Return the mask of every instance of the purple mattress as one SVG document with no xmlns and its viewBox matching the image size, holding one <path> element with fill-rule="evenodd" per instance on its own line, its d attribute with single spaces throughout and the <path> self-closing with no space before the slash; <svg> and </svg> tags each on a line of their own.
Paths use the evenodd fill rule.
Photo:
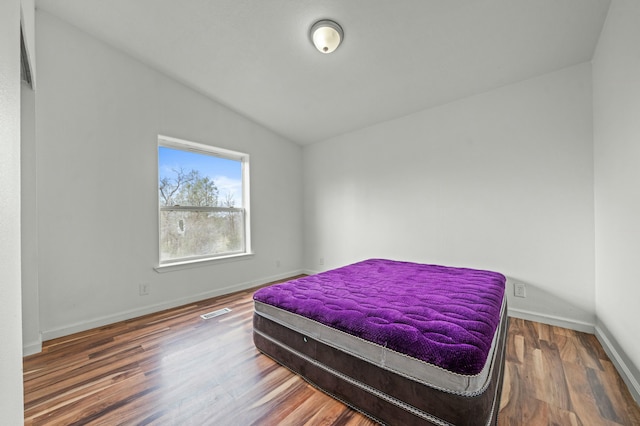
<svg viewBox="0 0 640 426">
<path fill-rule="evenodd" d="M 371 259 L 337 269 L 260 289 L 254 295 L 255 300 L 302 316 L 368 341 L 458 374 L 473 375 L 480 373 L 485 365 L 500 318 L 506 278 L 501 274 L 488 271 L 376 259 Z"/>
<path fill-rule="evenodd" d="M 371 259 L 340 268 L 260 289 L 254 295 L 254 341 L 257 348 L 324 391 L 383 424 L 414 425 L 496 425 L 504 368 L 505 345 L 508 320 L 506 313 L 505 277 L 497 272 L 377 259 Z"/>
</svg>

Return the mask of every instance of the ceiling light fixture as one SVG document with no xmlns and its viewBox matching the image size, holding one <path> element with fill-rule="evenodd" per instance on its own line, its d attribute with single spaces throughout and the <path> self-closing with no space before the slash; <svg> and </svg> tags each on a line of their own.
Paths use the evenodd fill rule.
<svg viewBox="0 0 640 426">
<path fill-rule="evenodd" d="M 336 50 L 344 38 L 344 34 L 341 26 L 332 20 L 320 20 L 311 26 L 310 37 L 315 47 L 322 53 L 330 53 Z"/>
</svg>

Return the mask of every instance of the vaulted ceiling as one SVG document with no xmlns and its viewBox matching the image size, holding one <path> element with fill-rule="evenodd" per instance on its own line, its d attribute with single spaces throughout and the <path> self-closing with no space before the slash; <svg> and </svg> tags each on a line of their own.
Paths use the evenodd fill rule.
<svg viewBox="0 0 640 426">
<path fill-rule="evenodd" d="M 37 0 L 36 7 L 62 19 L 274 131 L 299 144 L 313 143 L 337 135 L 586 61 L 591 59 L 609 7 L 610 0 L 187 0 Z M 332 54 L 320 54 L 311 44 L 308 33 L 312 24 L 321 18 L 330 18 L 340 23 L 345 32 L 344 43 Z"/>
</svg>

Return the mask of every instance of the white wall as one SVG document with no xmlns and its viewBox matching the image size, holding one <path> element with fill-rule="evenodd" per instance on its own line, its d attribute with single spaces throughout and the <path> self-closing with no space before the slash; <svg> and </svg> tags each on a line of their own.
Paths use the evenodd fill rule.
<svg viewBox="0 0 640 426">
<path fill-rule="evenodd" d="M 2 0 L 0 4 L 0 195 L 0 275 L 0 418 L 3 424 L 18 425 L 23 423 L 22 347 L 21 328 L 21 281 L 20 204 L 20 21 L 20 0 Z"/>
<path fill-rule="evenodd" d="M 39 312 L 37 253 L 37 208 L 36 183 L 37 179 L 36 168 L 35 113 L 36 65 L 35 46 L 35 0 L 21 0 L 21 7 L 22 29 L 29 61 L 32 87 L 24 83 L 21 86 L 21 221 L 21 266 L 22 288 L 22 325 L 23 355 L 33 354 L 41 351 L 41 342 Z"/>
<path fill-rule="evenodd" d="M 294 144 L 176 82 L 46 13 L 36 12 L 37 59 L 39 72 L 36 108 L 39 282 L 41 328 L 46 339 L 182 303 L 236 290 L 299 272 L 301 268 L 302 236 L 301 148 Z M 158 263 L 157 210 L 157 134 L 180 138 L 245 152 L 251 155 L 252 242 L 255 256 L 247 260 L 233 261 L 159 274 L 153 268 Z M 138 296 L 138 283 L 151 283 L 151 295 Z"/>
<path fill-rule="evenodd" d="M 35 92 L 24 83 L 21 86 L 21 213 L 22 287 L 22 332 L 24 355 L 36 353 L 41 351 L 41 342 L 39 312 L 38 274 L 37 205 L 36 146 L 35 133 Z"/>
<path fill-rule="evenodd" d="M 596 311 L 598 319 L 598 332 L 610 340 L 616 360 L 620 363 L 636 396 L 640 402 L 640 325 L 638 318 L 640 298 L 640 277 L 636 269 L 640 255 L 640 36 L 640 3 L 634 0 L 613 0 L 593 61 L 595 176 L 596 281 Z"/>
<path fill-rule="evenodd" d="M 305 195 L 305 266 L 311 270 L 327 269 L 370 257 L 378 257 L 491 269 L 527 285 L 527 299 L 509 297 L 515 315 L 556 320 L 565 325 L 594 330 L 594 246 L 591 75 L 590 63 L 576 66 L 371 127 L 306 147 L 304 151 Z M 514 294 L 510 285 L 507 294 Z"/>
</svg>

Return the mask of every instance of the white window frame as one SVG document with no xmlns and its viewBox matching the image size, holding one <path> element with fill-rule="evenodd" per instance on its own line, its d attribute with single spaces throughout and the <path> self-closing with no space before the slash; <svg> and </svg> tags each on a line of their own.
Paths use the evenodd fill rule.
<svg viewBox="0 0 640 426">
<path fill-rule="evenodd" d="M 242 207 L 200 207 L 182 206 L 164 207 L 160 205 L 160 199 L 157 186 L 159 181 L 159 157 L 156 158 L 156 203 L 158 215 L 158 265 L 155 269 L 159 272 L 163 272 L 162 269 L 171 269 L 199 265 L 206 262 L 235 259 L 253 255 L 251 246 L 250 217 L 250 167 L 249 154 L 167 136 L 158 135 L 158 147 L 156 151 L 157 156 L 160 147 L 164 147 L 224 158 L 241 162 L 242 192 Z M 244 251 L 217 255 L 194 256 L 185 258 L 166 260 L 161 260 L 161 212 L 164 210 L 203 211 L 244 211 Z"/>
</svg>

